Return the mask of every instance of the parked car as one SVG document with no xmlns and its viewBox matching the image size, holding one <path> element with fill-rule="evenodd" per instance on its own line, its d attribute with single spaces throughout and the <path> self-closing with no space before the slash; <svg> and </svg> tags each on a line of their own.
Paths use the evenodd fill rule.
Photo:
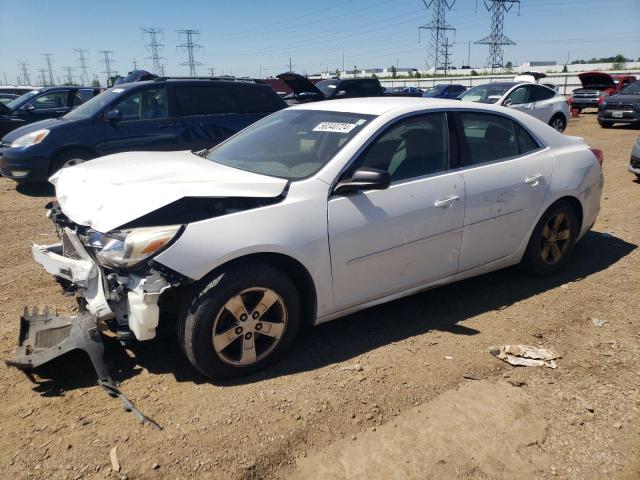
<svg viewBox="0 0 640 480">
<path fill-rule="evenodd" d="M 430 98 L 438 98 L 455 99 L 464 92 L 466 91 L 467 87 L 459 84 L 437 84 L 432 87 L 423 94 L 423 97 Z"/>
<path fill-rule="evenodd" d="M 34 89 L 18 97 L 5 105 L 0 105 L 0 138 L 15 129 L 44 119 L 60 117 L 71 111 L 75 107 L 81 105 L 101 92 L 101 88 L 91 87 L 43 87 Z"/>
<path fill-rule="evenodd" d="M 560 132 L 565 130 L 569 116 L 569 108 L 565 97 L 544 86 L 530 83 L 502 82 L 495 82 L 470 88 L 461 95 L 459 99 L 466 102 L 476 102 L 500 105 L 521 111 L 535 117 L 551 126 Z"/>
<path fill-rule="evenodd" d="M 585 108 L 597 108 L 600 103 L 609 96 L 618 93 L 627 86 L 636 81 L 636 76 L 617 74 L 612 75 L 604 72 L 586 72 L 578 75 L 583 87 L 573 90 L 572 95 L 569 100 L 572 109 L 576 109 L 580 111 Z"/>
<path fill-rule="evenodd" d="M 632 149 L 629 170 L 636 175 L 639 181 L 640 179 L 640 138 L 639 136 Z"/>
<path fill-rule="evenodd" d="M 29 92 L 33 90 L 38 87 L 28 86 L 15 86 L 0 85 L 0 93 L 7 94 L 13 94 L 19 96 Z"/>
<path fill-rule="evenodd" d="M 0 93 L 0 104 L 6 105 L 7 104 L 19 97 L 19 95 L 7 93 Z"/>
<path fill-rule="evenodd" d="M 384 91 L 377 78 L 348 78 L 342 79 L 338 78 L 322 80 L 314 83 L 304 76 L 291 72 L 287 72 L 277 76 L 277 78 L 283 80 L 293 91 L 293 93 L 284 97 L 288 104 L 292 105 L 296 104 L 341 98 L 367 97 L 382 96 Z"/>
<path fill-rule="evenodd" d="M 161 151 L 176 150 L 199 150 L 213 146 L 268 114 L 286 107 L 285 102 L 267 85 L 233 81 L 177 79 L 163 77 L 154 80 L 124 84 L 113 87 L 59 119 L 48 119 L 15 130 L 3 138 L 0 144 L 0 174 L 22 183 L 44 181 L 59 169 L 101 156 L 129 150 Z"/>
<path fill-rule="evenodd" d="M 395 87 L 389 87 L 383 90 L 384 95 L 389 96 L 405 96 L 422 97 L 424 93 L 420 88 L 413 86 L 399 86 Z"/>
<path fill-rule="evenodd" d="M 520 263 L 539 275 L 550 275 L 567 266 L 576 243 L 589 231 L 598 214 L 603 185 L 602 152 L 591 148 L 580 138 L 565 136 L 522 112 L 484 104 L 415 98 L 387 97 L 319 102 L 284 109 L 252 125 L 216 147 L 205 152 L 120 153 L 60 171 L 52 177 L 57 196 L 48 213 L 61 237 L 61 244 L 31 246 L 35 260 L 81 299 L 82 311 L 74 318 L 26 314 L 22 320 L 21 350 L 11 364 L 28 370 L 60 354 L 56 342 L 64 342 L 64 348 L 91 349 L 100 338 L 97 321 L 139 341 L 154 339 L 159 322 L 177 322 L 177 337 L 188 359 L 199 371 L 211 378 L 235 377 L 259 370 L 282 356 L 295 342 L 302 325 L 319 324 L 405 295 Z M 38 349 L 35 337 L 56 340 Z M 62 325 L 68 329 L 53 337 L 48 330 Z M 65 337 L 70 327 L 76 335 Z"/>
<path fill-rule="evenodd" d="M 630 125 L 640 125 L 640 81 L 636 81 L 617 94 L 606 97 L 598 106 L 598 124 L 606 129 L 617 123 L 622 123 Z"/>
</svg>

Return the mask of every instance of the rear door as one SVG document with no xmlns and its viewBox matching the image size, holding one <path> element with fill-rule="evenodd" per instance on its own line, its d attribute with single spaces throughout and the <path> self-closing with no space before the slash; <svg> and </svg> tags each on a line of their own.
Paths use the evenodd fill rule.
<svg viewBox="0 0 640 480">
<path fill-rule="evenodd" d="M 167 95 L 167 89 L 163 84 L 134 90 L 112 106 L 110 110 L 117 110 L 120 119 L 112 120 L 105 120 L 105 139 L 98 147 L 101 154 L 113 153 L 131 150 L 146 151 L 178 150 L 179 146 L 177 141 L 175 127 L 175 119 L 170 117 Z"/>
<path fill-rule="evenodd" d="M 466 196 L 464 227 L 460 257 L 460 272 L 509 256 L 516 250 L 531 227 L 544 203 L 551 181 L 553 156 L 548 148 L 543 148 L 523 126 L 500 114 L 467 111 L 458 113 L 457 122 L 463 156 L 463 172 Z"/>
<path fill-rule="evenodd" d="M 193 84 L 173 85 L 178 118 L 176 123 L 178 140 L 181 149 L 198 150 L 212 147 L 231 136 L 242 128 L 235 115 L 236 110 L 230 90 L 226 85 Z"/>
<path fill-rule="evenodd" d="M 556 93 L 552 90 L 546 87 L 539 85 L 531 85 L 530 100 L 534 103 L 530 113 L 537 118 L 547 124 L 554 112 L 554 109 Z"/>
<path fill-rule="evenodd" d="M 284 102 L 270 87 L 238 83 L 238 84 L 230 86 L 237 113 L 233 122 L 234 127 L 239 130 L 272 113 L 287 107 Z"/>
</svg>

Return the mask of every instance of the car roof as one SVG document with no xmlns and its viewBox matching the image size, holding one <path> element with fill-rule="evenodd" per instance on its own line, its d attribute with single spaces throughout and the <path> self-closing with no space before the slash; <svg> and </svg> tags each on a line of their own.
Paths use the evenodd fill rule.
<svg viewBox="0 0 640 480">
<path fill-rule="evenodd" d="M 322 101 L 302 104 L 290 107 L 287 110 L 310 110 L 352 113 L 378 116 L 395 111 L 400 110 L 404 113 L 408 113 L 412 111 L 420 111 L 428 109 L 445 109 L 464 108 L 490 110 L 502 107 L 497 107 L 487 104 L 479 104 L 471 102 L 462 103 L 461 101 L 453 99 L 444 99 L 413 97 L 403 97 L 384 96 L 380 97 L 365 97 Z"/>
</svg>

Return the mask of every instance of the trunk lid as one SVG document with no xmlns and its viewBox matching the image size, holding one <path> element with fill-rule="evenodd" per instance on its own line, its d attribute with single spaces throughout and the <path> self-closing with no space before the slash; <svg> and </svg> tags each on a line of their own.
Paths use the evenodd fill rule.
<svg viewBox="0 0 640 480">
<path fill-rule="evenodd" d="M 307 78 L 301 75 L 291 72 L 288 72 L 277 75 L 277 78 L 283 81 L 293 90 L 294 94 L 298 95 L 304 93 L 309 93 L 324 96 L 321 90 L 320 90 Z"/>
</svg>

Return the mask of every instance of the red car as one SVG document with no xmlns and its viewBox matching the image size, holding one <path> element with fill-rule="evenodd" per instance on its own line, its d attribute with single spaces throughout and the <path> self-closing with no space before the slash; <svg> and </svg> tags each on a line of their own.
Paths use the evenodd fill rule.
<svg viewBox="0 0 640 480">
<path fill-rule="evenodd" d="M 582 73 L 578 75 L 583 88 L 574 89 L 572 96 L 568 99 L 572 109 L 576 109 L 580 111 L 585 108 L 597 108 L 600 103 L 607 97 L 618 93 L 627 86 L 636 81 L 636 77 L 631 75 L 615 74 L 610 74 L 598 71 Z"/>
</svg>

